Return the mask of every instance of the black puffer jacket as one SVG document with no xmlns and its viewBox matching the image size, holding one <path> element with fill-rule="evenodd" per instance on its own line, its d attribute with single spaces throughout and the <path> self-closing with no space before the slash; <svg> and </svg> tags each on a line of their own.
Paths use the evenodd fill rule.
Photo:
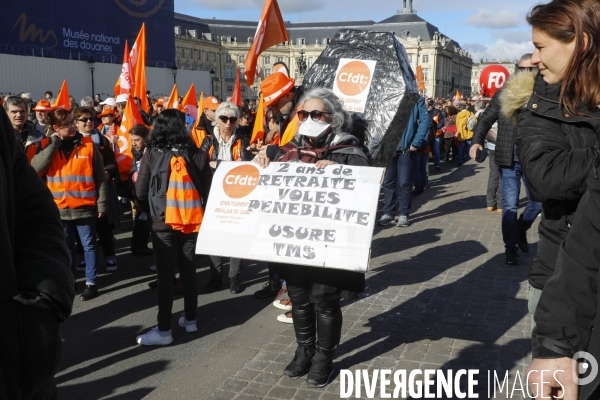
<svg viewBox="0 0 600 400">
<path fill-rule="evenodd" d="M 516 135 L 516 127 L 512 120 L 503 115 L 501 111 L 501 103 L 500 96 L 503 90 L 499 90 L 492 98 L 488 106 L 478 120 L 474 132 L 472 142 L 483 146 L 486 135 L 494 123 L 498 121 L 498 131 L 495 152 L 495 162 L 501 167 L 512 167 L 514 160 L 514 147 Z"/>
<path fill-rule="evenodd" d="M 505 90 L 512 91 L 511 101 L 502 101 L 504 114 L 511 116 L 518 112 L 517 149 L 523 173 L 529 188 L 530 198 L 535 201 L 542 202 L 543 215 L 539 228 L 540 240 L 538 244 L 538 251 L 530 271 L 529 282 L 534 288 L 543 289 L 546 282 L 553 274 L 560 244 L 566 239 L 572 219 L 581 198 L 587 189 L 586 180 L 595 159 L 599 157 L 598 148 L 600 133 L 600 110 L 593 111 L 581 110 L 586 116 L 573 116 L 561 110 L 558 103 L 560 84 L 547 85 L 541 75 L 535 78 L 522 75 L 519 80 L 509 83 Z"/>
</svg>

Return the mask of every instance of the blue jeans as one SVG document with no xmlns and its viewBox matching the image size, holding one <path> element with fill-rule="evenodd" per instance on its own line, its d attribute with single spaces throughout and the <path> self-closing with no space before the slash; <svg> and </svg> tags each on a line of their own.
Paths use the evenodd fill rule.
<svg viewBox="0 0 600 400">
<path fill-rule="evenodd" d="M 412 157 L 411 152 L 407 151 L 401 153 L 397 153 L 391 161 L 386 170 L 382 187 L 384 196 L 384 214 L 394 215 L 397 207 L 399 215 L 404 215 L 408 216 L 411 207 L 412 187 L 411 175 L 412 171 Z"/>
<path fill-rule="evenodd" d="M 521 216 L 517 219 L 518 208 L 520 193 L 522 174 L 520 163 L 514 162 L 513 166 L 509 168 L 505 167 L 500 168 L 503 202 L 502 209 L 502 230 L 505 247 L 516 249 L 519 237 L 519 233 L 524 233 L 530 228 L 541 210 L 541 203 L 529 200 L 529 191 L 525 181 L 523 180 L 525 187 L 528 200 Z"/>
<path fill-rule="evenodd" d="M 418 151 L 411 153 L 412 163 L 412 178 L 416 191 L 419 192 L 423 191 L 427 183 L 427 179 L 426 170 L 423 169 L 423 161 L 425 161 L 425 167 L 428 160 L 428 155 Z"/>
<path fill-rule="evenodd" d="M 86 285 L 96 285 L 97 275 L 97 255 L 96 232 L 96 223 L 97 217 L 74 220 L 63 220 L 62 222 L 70 255 L 71 267 L 74 275 L 76 271 L 75 230 L 78 231 L 84 251 L 84 256 L 86 264 Z"/>
<path fill-rule="evenodd" d="M 471 159 L 469 155 L 469 153 L 471 145 L 471 139 L 463 141 L 458 141 L 458 147 L 457 151 L 458 157 L 458 163 L 461 164 L 463 163 L 464 152 L 466 152 L 467 162 Z"/>
<path fill-rule="evenodd" d="M 440 136 L 436 136 L 431 148 L 433 153 L 434 163 L 435 167 L 440 167 L 441 149 L 441 141 L 443 141 L 443 137 L 441 134 Z"/>
</svg>

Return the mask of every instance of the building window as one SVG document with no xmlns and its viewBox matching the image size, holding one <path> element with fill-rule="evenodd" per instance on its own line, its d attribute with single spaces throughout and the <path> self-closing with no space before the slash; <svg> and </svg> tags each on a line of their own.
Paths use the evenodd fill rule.
<svg viewBox="0 0 600 400">
<path fill-rule="evenodd" d="M 409 53 L 408 58 L 409 63 L 412 63 L 412 54 L 411 56 Z"/>
<path fill-rule="evenodd" d="M 264 75 L 265 77 L 271 74 L 271 68 L 265 68 L 264 71 Z"/>
<path fill-rule="evenodd" d="M 217 60 L 217 54 L 215 53 L 213 53 L 213 62 L 216 62 Z"/>
<path fill-rule="evenodd" d="M 279 62 L 283 62 L 283 57 L 278 57 L 277 60 Z"/>
<path fill-rule="evenodd" d="M 246 56 L 242 55 L 238 57 L 239 63 L 243 63 L 245 61 L 245 57 Z"/>
<path fill-rule="evenodd" d="M 422 58 L 422 63 L 428 63 L 429 61 L 429 55 L 423 55 Z"/>
<path fill-rule="evenodd" d="M 246 80 L 245 73 L 245 67 L 241 67 L 240 70 L 240 74 L 241 80 Z"/>
<path fill-rule="evenodd" d="M 231 86 L 227 86 L 227 90 L 228 92 L 232 92 L 233 91 L 233 87 Z"/>
<path fill-rule="evenodd" d="M 271 64 L 271 57 L 269 56 L 264 56 L 264 64 Z"/>
<path fill-rule="evenodd" d="M 428 81 L 428 68 L 422 68 L 422 71 L 425 83 Z"/>
<path fill-rule="evenodd" d="M 313 57 L 308 57 L 307 66 L 307 68 L 310 68 L 312 66 L 313 62 Z"/>
<path fill-rule="evenodd" d="M 226 67 L 225 70 L 225 78 L 228 79 L 233 79 L 233 68 L 231 67 Z"/>
<path fill-rule="evenodd" d="M 231 63 L 232 61 L 231 55 L 227 54 L 226 53 L 225 62 L 227 63 Z"/>
<path fill-rule="evenodd" d="M 241 86 L 241 92 L 245 92 L 246 91 L 246 87 L 245 86 Z"/>
</svg>

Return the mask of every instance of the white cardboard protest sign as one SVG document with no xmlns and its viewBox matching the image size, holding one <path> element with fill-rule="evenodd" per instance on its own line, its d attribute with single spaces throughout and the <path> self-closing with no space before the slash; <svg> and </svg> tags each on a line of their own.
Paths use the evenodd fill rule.
<svg viewBox="0 0 600 400">
<path fill-rule="evenodd" d="M 367 271 L 381 181 L 384 173 L 384 168 L 333 165 L 319 171 L 313 164 L 297 163 L 272 163 L 264 169 L 252 162 L 222 162 L 215 173 L 207 206 L 198 237 L 196 253 L 284 263 L 323 267 L 363 272 Z"/>
<path fill-rule="evenodd" d="M 365 60 L 340 58 L 332 90 L 339 98 L 343 104 L 343 108 L 350 112 L 364 112 L 367 100 L 370 90 L 373 76 L 377 62 L 373 60 Z"/>
</svg>

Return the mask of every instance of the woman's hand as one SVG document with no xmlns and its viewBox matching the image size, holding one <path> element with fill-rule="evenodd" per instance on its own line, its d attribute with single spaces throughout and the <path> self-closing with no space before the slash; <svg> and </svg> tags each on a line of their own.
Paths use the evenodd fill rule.
<svg viewBox="0 0 600 400">
<path fill-rule="evenodd" d="M 261 152 L 255 157 L 254 157 L 253 161 L 258 164 L 263 168 L 266 168 L 270 163 L 270 159 L 265 155 L 261 149 Z"/>
<path fill-rule="evenodd" d="M 336 163 L 330 160 L 320 160 L 316 162 L 315 165 L 317 169 L 323 169 L 327 166 L 336 164 Z"/>
</svg>

